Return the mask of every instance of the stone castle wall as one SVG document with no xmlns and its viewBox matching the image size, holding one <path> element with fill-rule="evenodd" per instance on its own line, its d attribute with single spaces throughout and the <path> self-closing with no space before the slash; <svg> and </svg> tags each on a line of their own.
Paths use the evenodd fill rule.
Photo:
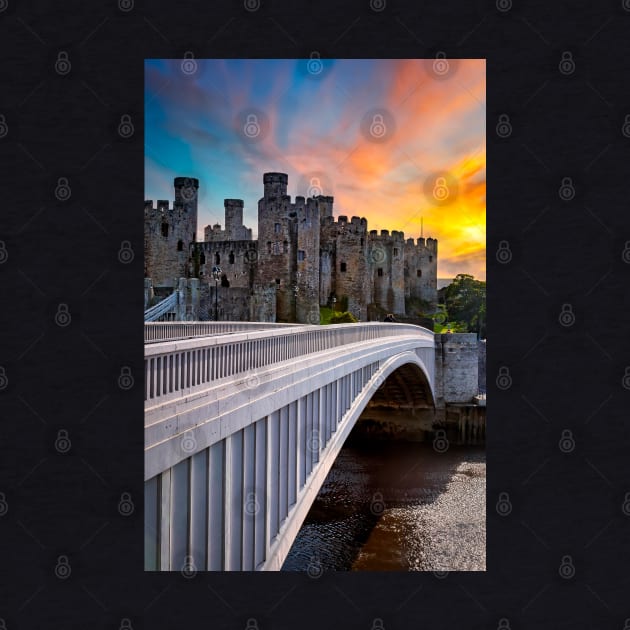
<svg viewBox="0 0 630 630">
<path fill-rule="evenodd" d="M 155 287 L 175 287 L 179 277 L 198 277 L 202 294 L 214 289 L 212 270 L 215 264 L 222 269 L 218 299 L 223 302 L 222 319 L 239 320 L 247 314 L 255 320 L 289 322 L 318 323 L 320 305 L 332 306 L 334 298 L 336 309 L 346 308 L 362 321 L 368 319 L 368 304 L 395 314 L 405 315 L 405 298 L 423 299 L 435 306 L 437 302 L 437 241 L 431 238 L 405 241 L 403 232 L 385 230 L 368 232 L 367 219 L 354 216 L 348 221 L 346 216 L 333 217 L 333 196 L 298 197 L 293 204 L 287 192 L 288 176 L 283 173 L 270 172 L 263 175 L 263 196 L 258 203 L 258 241 L 252 240 L 252 230 L 243 225 L 243 199 L 225 199 L 225 230 L 219 224 L 204 227 L 204 242 L 196 243 L 198 179 L 175 178 L 175 201 L 171 209 L 167 201 L 159 201 L 156 209 L 150 201 L 145 202 L 145 277 L 151 278 Z M 251 308 L 242 304 L 243 300 L 251 302 Z"/>
</svg>

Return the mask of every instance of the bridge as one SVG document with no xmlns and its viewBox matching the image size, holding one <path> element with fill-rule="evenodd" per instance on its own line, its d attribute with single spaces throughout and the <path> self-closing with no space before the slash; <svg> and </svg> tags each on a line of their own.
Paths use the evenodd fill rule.
<svg viewBox="0 0 630 630">
<path fill-rule="evenodd" d="M 311 325 L 229 322 L 156 322 L 145 324 L 145 570 L 279 570 L 315 498 L 351 430 L 370 401 L 387 395 L 410 407 L 435 407 L 435 334 L 419 326 L 377 322 L 321 326 Z"/>
</svg>

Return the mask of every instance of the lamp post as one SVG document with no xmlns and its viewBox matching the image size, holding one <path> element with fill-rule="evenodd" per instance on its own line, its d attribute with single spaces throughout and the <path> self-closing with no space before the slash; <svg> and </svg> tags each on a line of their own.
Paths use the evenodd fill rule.
<svg viewBox="0 0 630 630">
<path fill-rule="evenodd" d="M 295 301 L 294 304 L 295 311 L 295 315 L 294 315 L 296 323 L 298 318 L 297 315 L 297 297 L 299 292 L 299 288 L 297 284 L 296 283 L 293 287 L 293 292 Z"/>
<path fill-rule="evenodd" d="M 337 301 L 336 297 L 333 296 L 331 300 L 332 304 L 332 306 L 333 314 L 334 314 L 336 307 L 336 301 Z"/>
<path fill-rule="evenodd" d="M 212 275 L 215 281 L 215 321 L 218 321 L 218 282 L 221 276 L 222 271 L 221 268 L 215 265 L 212 269 Z"/>
</svg>

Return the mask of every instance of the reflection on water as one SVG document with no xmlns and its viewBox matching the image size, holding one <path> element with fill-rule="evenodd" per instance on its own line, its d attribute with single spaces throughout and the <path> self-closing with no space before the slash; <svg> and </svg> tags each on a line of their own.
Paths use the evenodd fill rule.
<svg viewBox="0 0 630 630">
<path fill-rule="evenodd" d="M 428 570 L 432 571 L 485 570 L 485 452 L 483 448 L 451 446 L 446 453 L 437 453 L 427 443 L 393 442 L 373 442 L 347 445 L 342 449 L 308 515 L 283 565 L 283 570 L 304 571 L 315 557 L 325 570 Z"/>
</svg>

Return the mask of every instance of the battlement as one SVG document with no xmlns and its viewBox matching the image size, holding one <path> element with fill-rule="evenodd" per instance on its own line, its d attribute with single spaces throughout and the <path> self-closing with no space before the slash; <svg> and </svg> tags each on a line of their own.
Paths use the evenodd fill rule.
<svg viewBox="0 0 630 630">
<path fill-rule="evenodd" d="M 224 199 L 224 206 L 225 208 L 232 207 L 241 207 L 241 209 L 244 205 L 244 201 L 241 199 Z"/>
<path fill-rule="evenodd" d="M 413 248 L 418 249 L 426 249 L 432 251 L 437 251 L 437 240 L 430 237 L 425 240 L 423 237 L 419 237 L 416 242 L 413 238 L 408 238 L 406 241 L 406 245 Z"/>
<path fill-rule="evenodd" d="M 185 188 L 192 187 L 195 189 L 199 189 L 199 181 L 197 178 L 183 177 L 175 177 L 174 180 L 174 186 L 177 190 L 177 188 Z"/>
<path fill-rule="evenodd" d="M 381 242 L 394 242 L 404 244 L 404 232 L 395 230 L 390 231 L 386 229 L 382 229 L 379 235 L 377 230 L 370 230 L 369 235 L 371 240 L 375 240 Z"/>
<path fill-rule="evenodd" d="M 274 172 L 267 172 L 269 173 L 264 173 L 263 178 L 263 184 L 279 183 L 288 184 L 288 176 L 286 173 Z"/>
</svg>

